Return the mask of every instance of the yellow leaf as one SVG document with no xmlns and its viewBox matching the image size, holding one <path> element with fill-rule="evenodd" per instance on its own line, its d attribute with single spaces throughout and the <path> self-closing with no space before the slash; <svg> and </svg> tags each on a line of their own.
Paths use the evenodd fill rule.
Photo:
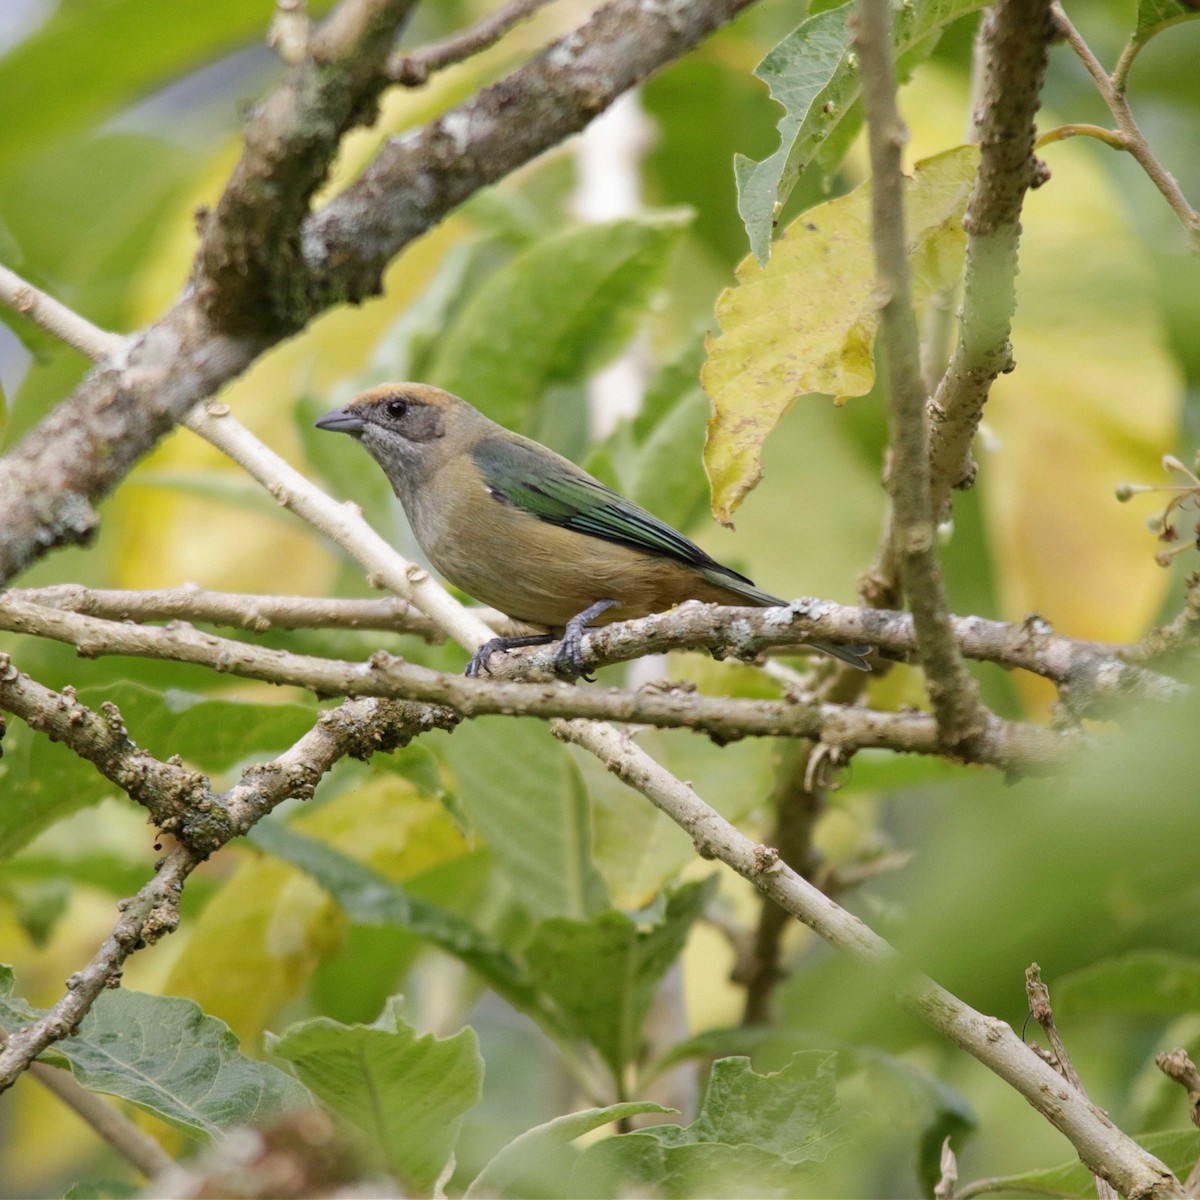
<svg viewBox="0 0 1200 1200">
<path fill-rule="evenodd" d="M 162 988 L 165 994 L 189 996 L 210 1013 L 226 1021 L 248 1049 L 254 1045 L 275 1013 L 298 995 L 317 966 L 340 948 L 345 920 L 336 903 L 307 875 L 287 863 L 250 851 L 200 916 Z M 297 829 L 363 861 L 398 883 L 467 853 L 468 846 L 441 804 L 420 794 L 401 776 L 381 774 L 293 823 Z"/>
<path fill-rule="evenodd" d="M 719 296 L 716 312 L 723 333 L 710 341 L 701 379 L 713 406 L 704 454 L 715 516 L 724 524 L 761 477 L 761 451 L 764 440 L 797 396 L 814 393 L 843 397 L 866 394 L 875 381 L 871 350 L 879 317 L 869 227 L 869 183 L 808 211 L 787 228 L 765 269 L 750 255 L 737 268 L 738 284 Z M 914 265 L 914 292 L 919 303 L 933 290 L 947 286 L 959 272 L 965 238 L 960 225 L 978 157 L 975 147 L 959 147 L 918 163 L 905 185 L 907 234 Z"/>
</svg>

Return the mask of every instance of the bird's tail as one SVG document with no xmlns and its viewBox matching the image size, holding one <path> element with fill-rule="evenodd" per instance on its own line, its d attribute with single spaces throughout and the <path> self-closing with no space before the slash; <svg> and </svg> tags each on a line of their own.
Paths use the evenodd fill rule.
<svg viewBox="0 0 1200 1200">
<path fill-rule="evenodd" d="M 721 568 L 720 571 L 710 570 L 701 572 L 710 582 L 728 591 L 736 598 L 761 607 L 786 607 L 788 602 L 756 587 L 751 581 L 727 568 Z M 859 670 L 866 671 L 872 670 L 865 656 L 871 652 L 872 646 L 855 644 L 839 645 L 822 642 L 810 642 L 811 647 Z"/>
</svg>

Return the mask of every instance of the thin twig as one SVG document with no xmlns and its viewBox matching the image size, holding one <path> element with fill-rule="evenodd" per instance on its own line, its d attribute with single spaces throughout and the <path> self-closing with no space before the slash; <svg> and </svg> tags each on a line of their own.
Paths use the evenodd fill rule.
<svg viewBox="0 0 1200 1200">
<path fill-rule="evenodd" d="M 412 87 L 423 85 L 432 74 L 481 52 L 496 43 L 514 26 L 530 17 L 553 0 L 510 0 L 510 3 L 479 21 L 475 26 L 443 42 L 406 53 L 396 52 L 388 62 L 388 74 L 392 81 L 403 86 Z"/>
<path fill-rule="evenodd" d="M 160 829 L 176 829 L 184 816 L 209 796 L 207 779 L 181 765 L 163 763 L 138 747 L 129 737 L 117 707 L 106 701 L 100 714 L 79 702 L 71 686 L 56 693 L 18 671 L 8 654 L 0 653 L 0 708 L 19 716 L 32 728 L 68 745 L 76 754 L 93 764 L 103 775 L 147 809 Z"/>
<path fill-rule="evenodd" d="M 1043 1029 L 1050 1044 L 1058 1070 L 1068 1082 L 1082 1095 L 1086 1097 L 1086 1092 L 1054 1022 L 1048 989 L 1041 977 L 1039 964 L 1033 963 L 1025 971 L 1026 989 L 1030 1013 Z M 1098 1200 L 1117 1200 L 1117 1194 L 1108 1181 L 1093 1172 Z"/>
<path fill-rule="evenodd" d="M 589 670 L 671 650 L 698 650 L 745 659 L 773 653 L 801 653 L 810 641 L 869 642 L 891 657 L 904 659 L 916 650 L 911 614 L 843 606 L 817 599 L 798 599 L 785 609 L 733 609 L 691 602 L 666 613 L 589 631 L 583 643 L 583 659 Z M 90 590 L 73 584 L 0 592 L 0 615 L 8 604 L 31 604 L 120 621 L 180 620 L 239 625 L 258 633 L 270 628 L 338 627 L 390 630 L 403 618 L 403 632 L 416 632 L 430 640 L 444 640 L 445 635 L 414 607 L 399 599 L 345 600 L 218 593 L 189 588 L 142 592 Z M 965 657 L 1032 672 L 1056 684 L 1073 713 L 1094 713 L 1132 701 L 1166 702 L 1187 696 L 1189 687 L 1124 660 L 1149 656 L 1143 648 L 1078 640 L 1056 635 L 1040 618 L 1010 624 L 973 617 L 950 617 L 955 637 Z M 842 704 L 855 702 L 856 693 L 823 696 L 812 692 L 813 676 L 801 676 L 788 666 L 767 662 L 790 696 L 831 699 Z M 526 651 L 494 659 L 490 669 L 499 678 L 523 677 L 545 654 Z M 501 633 L 529 630 L 490 609 L 470 608 L 466 611 Z"/>
<path fill-rule="evenodd" d="M 1137 124 L 1127 99 L 1125 88 L 1128 70 L 1140 45 L 1135 38 L 1122 56 L 1112 76 L 1108 74 L 1065 13 L 1058 2 L 1052 5 L 1053 18 L 1058 31 L 1082 62 L 1116 121 L 1118 145 L 1111 139 L 1104 139 L 1129 153 L 1136 160 L 1176 214 L 1191 239 L 1195 249 L 1200 249 L 1200 215 L 1188 201 L 1177 181 L 1156 157 Z"/>
<path fill-rule="evenodd" d="M 175 1162 L 154 1138 L 140 1129 L 113 1104 L 101 1096 L 88 1091 L 79 1084 L 68 1070 L 34 1062 L 29 1069 L 29 1073 L 79 1116 L 102 1138 L 149 1180 L 176 1166 Z"/>
<path fill-rule="evenodd" d="M 190 585 L 174 588 L 133 591 L 92 589 L 74 583 L 35 588 L 11 588 L 1 594 L 8 599 L 76 612 L 116 621 L 149 622 L 178 620 L 242 628 L 259 634 L 274 629 L 339 629 L 414 634 L 431 643 L 444 643 L 447 634 L 416 608 L 401 598 L 354 599 L 217 592 Z M 525 628 L 492 608 L 471 610 L 492 629 L 505 634 Z"/>
<path fill-rule="evenodd" d="M 47 293 L 29 283 L 7 267 L 0 265 L 0 301 L 15 311 L 41 327 L 50 331 L 61 340 L 97 362 L 110 358 L 118 358 L 126 345 L 126 339 L 118 335 L 104 332 Z"/>
<path fill-rule="evenodd" d="M 930 485 L 930 463 L 917 324 L 912 302 L 904 219 L 901 158 L 907 132 L 898 112 L 891 52 L 891 11 L 888 0 L 861 0 L 855 19 L 854 43 L 860 56 L 872 171 L 871 194 L 872 235 L 881 303 L 880 336 L 886 353 L 890 398 L 891 493 L 894 525 L 893 535 L 900 556 L 905 594 L 914 619 L 920 658 L 939 728 L 947 746 L 964 746 L 983 731 L 987 718 L 975 681 L 965 667 L 951 628 L 937 557 Z"/>
</svg>

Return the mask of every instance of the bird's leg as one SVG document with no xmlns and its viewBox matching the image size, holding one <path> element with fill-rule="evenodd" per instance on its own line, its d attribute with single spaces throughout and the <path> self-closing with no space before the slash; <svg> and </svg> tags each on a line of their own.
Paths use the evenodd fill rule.
<svg viewBox="0 0 1200 1200">
<path fill-rule="evenodd" d="M 546 645 L 555 640 L 553 634 L 545 634 L 514 637 L 496 637 L 481 645 L 473 654 L 464 672 L 467 676 L 476 677 L 484 673 L 490 673 L 487 663 L 490 656 L 494 653 L 527 646 Z"/>
<path fill-rule="evenodd" d="M 620 603 L 613 599 L 603 599 L 594 603 L 567 621 L 561 643 L 554 660 L 556 670 L 560 673 L 569 673 L 589 682 L 594 681 L 594 676 L 589 675 L 586 671 L 582 656 L 582 637 L 589 623 L 597 616 Z"/>
</svg>

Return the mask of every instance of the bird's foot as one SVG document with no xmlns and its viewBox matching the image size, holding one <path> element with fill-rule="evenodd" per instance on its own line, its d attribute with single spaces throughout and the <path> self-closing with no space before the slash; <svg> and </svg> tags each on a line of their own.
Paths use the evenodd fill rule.
<svg viewBox="0 0 1200 1200">
<path fill-rule="evenodd" d="M 483 674 L 490 674 L 488 661 L 493 653 L 502 652 L 526 646 L 545 645 L 553 641 L 553 636 L 549 634 L 515 637 L 496 637 L 483 644 L 474 652 L 465 669 L 465 675 L 469 677 L 478 677 Z"/>
<path fill-rule="evenodd" d="M 579 678 L 588 682 L 595 682 L 595 677 L 587 672 L 582 652 L 582 639 L 589 623 L 596 617 L 616 605 L 618 601 L 610 599 L 598 601 L 573 617 L 566 624 L 561 642 L 554 658 L 554 665 L 557 673 Z"/>
</svg>

